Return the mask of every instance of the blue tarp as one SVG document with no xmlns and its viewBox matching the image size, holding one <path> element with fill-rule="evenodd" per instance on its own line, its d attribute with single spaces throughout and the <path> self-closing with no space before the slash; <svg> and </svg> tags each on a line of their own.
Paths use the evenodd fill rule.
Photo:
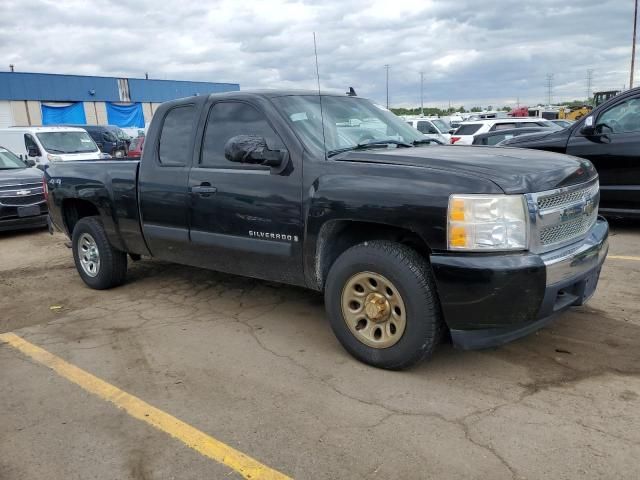
<svg viewBox="0 0 640 480">
<path fill-rule="evenodd" d="M 133 127 L 144 128 L 145 125 L 143 111 L 141 103 L 134 103 L 130 105 L 117 105 L 110 102 L 105 102 L 106 106 L 108 122 L 109 125 L 115 125 L 121 127 Z"/>
<path fill-rule="evenodd" d="M 54 106 L 42 104 L 41 106 L 42 114 L 42 125 L 68 124 L 86 124 L 86 120 L 83 102 L 76 102 L 66 106 Z"/>
</svg>

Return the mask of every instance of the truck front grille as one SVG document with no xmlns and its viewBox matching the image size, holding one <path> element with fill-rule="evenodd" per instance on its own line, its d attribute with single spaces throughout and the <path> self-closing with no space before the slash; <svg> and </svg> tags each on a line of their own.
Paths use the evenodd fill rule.
<svg viewBox="0 0 640 480">
<path fill-rule="evenodd" d="M 20 206 L 36 204 L 44 201 L 43 185 L 40 183 L 27 183 L 23 184 L 4 185 L 0 186 L 0 204 L 6 206 Z"/>
<path fill-rule="evenodd" d="M 546 246 L 564 242 L 571 239 L 578 238 L 585 234 L 595 223 L 597 215 L 584 215 L 569 221 L 552 226 L 542 228 L 540 231 L 540 243 Z"/>
<path fill-rule="evenodd" d="M 578 241 L 584 237 L 596 222 L 598 214 L 599 199 L 600 195 L 598 180 L 585 184 L 544 192 L 529 195 L 529 205 L 532 221 L 531 250 L 537 252 L 545 252 Z"/>
</svg>

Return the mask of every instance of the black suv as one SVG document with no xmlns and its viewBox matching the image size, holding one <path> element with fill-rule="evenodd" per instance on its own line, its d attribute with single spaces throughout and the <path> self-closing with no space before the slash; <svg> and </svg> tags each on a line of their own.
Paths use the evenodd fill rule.
<svg viewBox="0 0 640 480">
<path fill-rule="evenodd" d="M 599 106 L 588 115 L 564 130 L 516 137 L 505 141 L 500 145 L 552 151 L 569 154 L 590 160 L 598 170 L 601 192 L 601 201 L 600 212 L 608 216 L 640 217 L 640 88 L 635 88 L 615 96 Z"/>
</svg>

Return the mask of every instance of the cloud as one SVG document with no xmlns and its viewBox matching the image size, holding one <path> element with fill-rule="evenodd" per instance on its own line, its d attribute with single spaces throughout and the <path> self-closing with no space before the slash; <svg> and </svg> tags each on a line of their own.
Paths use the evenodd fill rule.
<svg viewBox="0 0 640 480">
<path fill-rule="evenodd" d="M 593 89 L 619 88 L 628 83 L 633 4 L 616 0 L 492 0 L 420 1 L 354 0 L 240 2 L 233 0 L 207 2 L 139 0 L 126 2 L 103 0 L 4 0 L 0 22 L 0 57 L 21 71 L 141 77 L 148 71 L 152 78 L 186 79 L 241 83 L 241 88 L 316 88 L 312 33 L 316 31 L 322 87 L 343 91 L 353 85 L 360 94 L 383 102 L 385 95 L 385 64 L 390 64 L 390 95 L 392 105 L 418 105 L 420 98 L 420 71 L 424 72 L 425 102 L 430 105 L 496 105 L 544 101 L 546 97 L 546 74 L 553 73 L 554 101 L 585 97 L 587 69 L 593 69 Z"/>
</svg>

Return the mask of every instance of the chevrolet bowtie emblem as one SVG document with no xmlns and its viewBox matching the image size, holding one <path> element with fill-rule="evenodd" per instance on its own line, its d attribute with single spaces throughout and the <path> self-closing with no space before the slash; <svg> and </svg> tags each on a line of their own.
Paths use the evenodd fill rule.
<svg viewBox="0 0 640 480">
<path fill-rule="evenodd" d="M 16 195 L 21 196 L 29 195 L 31 192 L 31 190 L 18 190 L 16 193 Z"/>
</svg>

